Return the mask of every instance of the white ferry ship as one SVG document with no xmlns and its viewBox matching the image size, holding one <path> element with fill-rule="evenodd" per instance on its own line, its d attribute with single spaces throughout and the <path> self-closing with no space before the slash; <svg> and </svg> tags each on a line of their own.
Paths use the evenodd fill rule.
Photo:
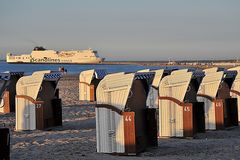
<svg viewBox="0 0 240 160">
<path fill-rule="evenodd" d="M 48 50 L 42 47 L 35 47 L 31 53 L 31 54 L 14 55 L 10 53 L 7 54 L 6 59 L 7 63 L 64 63 L 83 64 L 91 64 L 100 63 L 104 61 L 104 58 L 100 58 L 98 55 L 97 51 L 91 50 L 93 49 L 81 50 L 76 50 L 62 51 Z"/>
</svg>

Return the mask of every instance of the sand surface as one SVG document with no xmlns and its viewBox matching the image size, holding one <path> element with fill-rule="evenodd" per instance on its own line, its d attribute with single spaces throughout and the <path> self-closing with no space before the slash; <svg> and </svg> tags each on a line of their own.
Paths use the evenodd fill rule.
<svg viewBox="0 0 240 160">
<path fill-rule="evenodd" d="M 195 139 L 181 139 L 177 138 L 165 139 L 159 139 L 158 147 L 149 149 L 145 152 L 142 153 L 137 156 L 118 156 L 96 153 L 95 118 L 94 108 L 92 104 L 88 104 L 86 105 L 79 102 L 78 97 L 78 76 L 67 76 L 59 82 L 60 93 L 63 103 L 63 126 L 54 128 L 52 130 L 44 131 L 36 131 L 18 132 L 14 131 L 15 121 L 15 114 L 10 114 L 0 115 L 0 124 L 4 123 L 11 128 L 11 159 L 90 159 L 139 159 L 159 159 L 163 160 L 178 159 L 225 159 L 240 159 L 240 128 L 238 127 L 230 130 L 218 131 L 214 131 L 198 134 Z"/>
</svg>

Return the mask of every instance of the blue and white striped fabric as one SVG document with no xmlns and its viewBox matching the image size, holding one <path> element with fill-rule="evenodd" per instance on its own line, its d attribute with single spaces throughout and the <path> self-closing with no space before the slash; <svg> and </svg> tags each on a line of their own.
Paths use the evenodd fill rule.
<svg viewBox="0 0 240 160">
<path fill-rule="evenodd" d="M 226 71 L 224 72 L 225 78 L 235 78 L 237 74 L 237 71 Z"/>
<path fill-rule="evenodd" d="M 162 68 L 165 70 L 166 70 L 170 71 L 182 69 L 181 67 L 175 66 L 166 66 Z"/>
<path fill-rule="evenodd" d="M 63 75 L 59 72 L 55 72 L 57 73 L 48 73 L 44 74 L 44 80 L 54 81 L 60 79 L 62 76 Z"/>
<path fill-rule="evenodd" d="M 0 80 L 4 80 L 5 81 L 10 80 L 10 75 L 11 77 L 10 73 L 0 73 Z"/>
<path fill-rule="evenodd" d="M 11 77 L 13 75 L 18 75 L 23 76 L 24 74 L 24 72 L 10 72 Z"/>
<path fill-rule="evenodd" d="M 9 80 L 11 77 L 12 76 L 18 75 L 23 76 L 24 74 L 24 72 L 13 72 L 8 71 L 0 73 L 0 79 L 3 80 Z"/>
<path fill-rule="evenodd" d="M 139 80 L 143 79 L 152 80 L 154 77 L 155 73 L 153 72 L 139 72 L 135 73 L 135 75 L 134 79 L 136 80 L 141 79 Z"/>
<path fill-rule="evenodd" d="M 106 70 L 102 69 L 97 69 L 96 71 L 95 69 L 94 75 L 95 73 L 95 78 L 98 79 L 103 79 L 107 74 Z"/>
<path fill-rule="evenodd" d="M 194 72 L 193 73 L 193 77 L 204 77 L 205 75 L 205 73 L 201 71 L 196 71 Z"/>
</svg>

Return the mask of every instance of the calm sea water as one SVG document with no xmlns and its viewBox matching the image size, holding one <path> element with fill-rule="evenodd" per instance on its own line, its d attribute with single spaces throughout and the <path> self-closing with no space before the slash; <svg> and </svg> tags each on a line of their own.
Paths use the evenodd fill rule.
<svg viewBox="0 0 240 160">
<path fill-rule="evenodd" d="M 150 66 L 130 65 L 109 65 L 105 64 L 89 65 L 84 65 L 78 64 L 80 65 L 74 64 L 75 65 L 61 64 L 9 64 L 5 62 L 0 62 L 0 72 L 11 71 L 24 71 L 26 75 L 27 74 L 30 74 L 35 71 L 44 70 L 53 70 L 57 71 L 59 67 L 63 66 L 66 70 L 67 68 L 68 73 L 74 74 L 79 73 L 84 70 L 93 69 L 105 69 L 109 72 L 133 72 L 142 69 L 150 68 L 151 69 L 155 69 L 162 68 L 159 66 Z"/>
</svg>

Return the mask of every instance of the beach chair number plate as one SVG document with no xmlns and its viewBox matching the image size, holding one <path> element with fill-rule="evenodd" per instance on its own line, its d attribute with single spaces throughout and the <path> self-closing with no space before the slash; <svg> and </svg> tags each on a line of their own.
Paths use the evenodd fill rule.
<svg viewBox="0 0 240 160">
<path fill-rule="evenodd" d="M 184 109 L 185 112 L 190 112 L 190 108 L 187 106 L 185 106 Z"/>
<path fill-rule="evenodd" d="M 127 116 L 125 116 L 125 121 L 127 121 L 131 122 L 132 118 L 131 119 L 131 115 Z"/>
<path fill-rule="evenodd" d="M 41 108 L 41 104 L 36 104 L 36 108 Z"/>
<path fill-rule="evenodd" d="M 217 102 L 216 105 L 216 107 L 222 107 L 221 102 Z"/>
</svg>

